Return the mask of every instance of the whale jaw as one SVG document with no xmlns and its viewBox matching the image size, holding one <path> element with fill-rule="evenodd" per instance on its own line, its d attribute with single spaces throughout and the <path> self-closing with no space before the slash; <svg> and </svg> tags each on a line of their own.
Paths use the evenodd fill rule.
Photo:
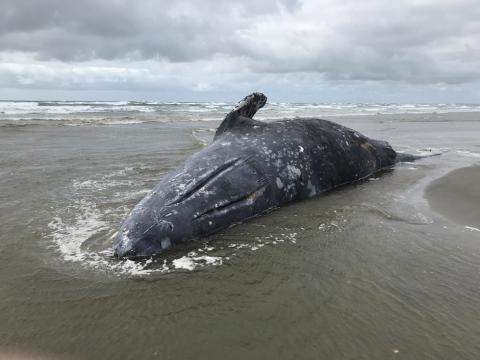
<svg viewBox="0 0 480 360">
<path fill-rule="evenodd" d="M 117 258 L 137 258 L 154 256 L 159 254 L 170 248 L 172 246 L 172 242 L 167 233 L 155 233 L 157 232 L 146 233 L 143 231 L 139 231 L 129 225 L 128 219 L 117 236 L 114 247 L 114 256 Z"/>
</svg>

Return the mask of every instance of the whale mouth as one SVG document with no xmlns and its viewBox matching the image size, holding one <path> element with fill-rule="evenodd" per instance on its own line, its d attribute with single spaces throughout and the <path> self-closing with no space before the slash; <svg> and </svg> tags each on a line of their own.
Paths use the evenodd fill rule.
<svg viewBox="0 0 480 360">
<path fill-rule="evenodd" d="M 155 252 L 147 252 L 148 248 L 146 249 L 140 246 L 141 241 L 134 241 L 128 236 L 128 232 L 124 233 L 118 233 L 117 242 L 113 254 L 115 258 L 120 259 L 130 259 L 143 258 L 151 256 L 155 253 L 159 252 L 157 248 Z"/>
<path fill-rule="evenodd" d="M 115 246 L 113 256 L 118 259 L 127 259 L 134 258 L 138 257 L 132 246 L 127 246 L 126 244 L 122 244 L 122 240 L 120 240 L 117 244 L 117 246 Z"/>
<path fill-rule="evenodd" d="M 150 228 L 142 232 L 133 232 L 127 229 L 124 229 L 117 234 L 116 242 L 113 254 L 115 258 L 120 259 L 126 258 L 128 259 L 152 257 L 157 255 L 172 247 L 172 239 L 167 235 L 163 235 L 160 239 L 152 236 L 146 235 L 152 227 Z"/>
<path fill-rule="evenodd" d="M 165 250 L 161 249 L 155 249 L 155 251 L 149 252 L 138 252 L 133 248 L 134 247 L 125 249 L 126 248 L 117 248 L 119 247 L 115 248 L 113 254 L 114 258 L 119 259 L 139 260 L 156 256 L 161 254 Z"/>
<path fill-rule="evenodd" d="M 152 257 L 156 255 L 139 255 L 134 253 L 133 251 L 131 252 L 124 253 L 118 252 L 115 249 L 113 256 L 115 259 L 120 260 L 140 260 Z"/>
</svg>

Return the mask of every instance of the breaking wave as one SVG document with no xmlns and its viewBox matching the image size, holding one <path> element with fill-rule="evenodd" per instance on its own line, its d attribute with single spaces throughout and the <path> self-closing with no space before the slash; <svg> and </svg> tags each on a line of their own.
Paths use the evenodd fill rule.
<svg viewBox="0 0 480 360">
<path fill-rule="evenodd" d="M 211 121 L 220 121 L 232 107 L 233 103 L 172 102 L 119 101 L 0 101 L 0 126 L 13 125 L 25 126 L 29 124 L 44 125 L 72 125 L 76 126 L 109 125 L 127 125 L 148 122 Z M 302 117 L 317 117 L 384 114 L 419 114 L 461 112 L 480 112 L 480 105 L 476 104 L 363 104 L 333 103 L 329 104 L 281 103 L 268 103 L 257 117 L 260 120 L 289 118 L 297 116 Z"/>
</svg>

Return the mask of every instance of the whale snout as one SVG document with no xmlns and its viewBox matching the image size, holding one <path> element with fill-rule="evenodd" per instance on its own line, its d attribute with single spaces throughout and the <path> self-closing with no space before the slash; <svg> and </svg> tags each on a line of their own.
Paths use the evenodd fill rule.
<svg viewBox="0 0 480 360">
<path fill-rule="evenodd" d="M 129 239 L 125 234 L 119 233 L 117 237 L 116 242 L 114 249 L 114 256 L 118 258 L 124 258 L 135 257 L 137 253 L 134 242 Z"/>
<path fill-rule="evenodd" d="M 162 223 L 148 226 L 145 230 L 145 226 L 138 226 L 139 222 L 133 221 L 127 221 L 117 235 L 114 247 L 114 256 L 118 258 L 127 258 L 144 257 L 156 255 L 171 247 L 173 241 L 171 238 L 173 228 Z"/>
<path fill-rule="evenodd" d="M 114 256 L 118 258 L 127 258 L 146 257 L 156 255 L 171 247 L 171 240 L 167 237 L 162 238 L 160 241 L 153 241 L 147 238 L 142 238 L 135 240 L 130 239 L 128 236 L 123 235 L 119 235 L 114 249 Z"/>
<path fill-rule="evenodd" d="M 124 231 L 119 233 L 117 237 L 116 242 L 114 249 L 114 256 L 118 258 L 131 258 L 136 257 L 145 256 L 145 252 L 142 245 L 141 246 L 142 241 L 140 240 L 129 237 L 128 231 Z"/>
</svg>

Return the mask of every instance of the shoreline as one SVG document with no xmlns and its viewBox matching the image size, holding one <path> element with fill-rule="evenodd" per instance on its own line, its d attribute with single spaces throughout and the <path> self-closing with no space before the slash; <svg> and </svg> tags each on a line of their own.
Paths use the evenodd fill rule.
<svg viewBox="0 0 480 360">
<path fill-rule="evenodd" d="M 433 181 L 425 189 L 424 196 L 432 210 L 451 221 L 464 226 L 474 228 L 480 228 L 480 212 L 478 208 L 480 201 L 480 164 L 456 169 Z"/>
</svg>

